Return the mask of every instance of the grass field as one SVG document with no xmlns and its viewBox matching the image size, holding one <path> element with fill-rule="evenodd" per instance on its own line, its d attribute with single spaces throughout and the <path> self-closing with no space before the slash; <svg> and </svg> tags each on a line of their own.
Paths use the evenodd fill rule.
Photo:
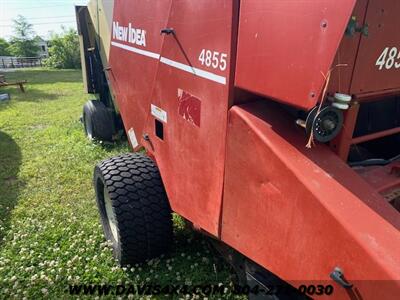
<svg viewBox="0 0 400 300">
<path fill-rule="evenodd" d="M 79 119 L 83 103 L 90 98 L 83 91 L 80 72 L 67 70 L 60 71 L 36 69 L 6 73 L 6 80 L 25 79 L 29 81 L 25 95 L 15 88 L 0 89 L 0 93 L 6 91 L 11 94 L 11 101 L 0 103 L 0 298 L 31 299 L 46 298 L 59 299 L 70 298 L 68 284 L 142 284 L 146 283 L 161 284 L 232 284 L 232 275 L 229 268 L 212 249 L 204 238 L 185 229 L 177 219 L 175 226 L 175 240 L 172 252 L 161 258 L 127 268 L 120 268 L 114 260 L 109 246 L 103 237 L 92 187 L 92 172 L 95 164 L 103 159 L 129 150 L 126 143 L 111 145 L 94 144 L 85 139 Z M 181 295 L 174 298 L 203 298 L 203 296 Z M 233 298 L 230 293 L 221 298 Z M 140 298 L 138 294 L 128 297 Z M 158 299 L 162 296 L 151 296 Z"/>
</svg>

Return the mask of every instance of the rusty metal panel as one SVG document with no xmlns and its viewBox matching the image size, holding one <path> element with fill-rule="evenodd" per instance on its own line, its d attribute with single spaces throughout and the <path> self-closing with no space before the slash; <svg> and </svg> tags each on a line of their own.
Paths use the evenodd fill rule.
<svg viewBox="0 0 400 300">
<path fill-rule="evenodd" d="M 173 1 L 167 27 L 175 31 L 165 36 L 151 102 L 146 108 L 149 115 L 145 131 L 149 138 L 149 142 L 143 141 L 146 148 L 155 158 L 160 169 L 165 187 L 173 210 L 210 233 L 218 236 L 222 196 L 225 153 L 225 142 L 229 91 L 232 86 L 230 78 L 231 66 L 231 37 L 234 3 L 230 0 L 205 0 L 201 1 Z M 156 125 L 160 131 L 161 125 L 155 122 L 161 122 L 163 129 L 162 139 L 156 132 Z"/>
<path fill-rule="evenodd" d="M 394 299 L 400 288 L 400 220 L 396 211 L 361 178 L 325 146 L 321 145 L 311 150 L 305 148 L 301 131 L 290 123 L 290 118 L 278 106 L 263 100 L 253 103 L 233 107 L 229 112 L 229 118 L 227 142 L 227 156 L 225 176 L 221 238 L 226 243 L 296 287 L 303 283 L 313 283 L 332 284 L 335 288 L 333 299 L 349 299 L 347 292 L 328 277 L 335 267 L 343 268 L 347 280 L 354 284 L 362 299 Z"/>
<path fill-rule="evenodd" d="M 400 1 L 396 0 L 370 0 L 369 2 L 365 24 L 368 28 L 368 36 L 363 36 L 360 45 L 351 89 L 351 93 L 356 94 L 375 93 L 382 93 L 386 91 L 400 90 L 400 36 L 399 32 L 400 26 L 400 20 L 399 16 L 400 8 Z"/>
<path fill-rule="evenodd" d="M 151 93 L 159 61 L 163 38 L 160 34 L 160 29 L 165 27 L 167 23 L 171 1 L 156 1 L 136 0 L 130 1 L 116 0 L 115 4 L 111 36 L 110 63 L 111 68 L 108 72 L 108 78 L 111 83 L 113 92 L 124 122 L 125 129 L 128 134 L 131 145 L 135 148 L 140 142 L 146 118 L 149 110 Z"/>
<path fill-rule="evenodd" d="M 325 80 L 323 76 L 330 69 L 354 7 L 356 0 L 293 1 L 285 0 L 241 0 L 238 45 L 238 50 L 235 85 L 246 90 L 263 95 L 300 108 L 309 109 L 313 107 L 319 99 Z"/>
</svg>

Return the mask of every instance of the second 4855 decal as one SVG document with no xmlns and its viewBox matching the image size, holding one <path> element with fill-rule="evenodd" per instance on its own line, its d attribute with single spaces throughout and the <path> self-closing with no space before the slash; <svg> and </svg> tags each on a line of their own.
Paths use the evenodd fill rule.
<svg viewBox="0 0 400 300">
<path fill-rule="evenodd" d="M 398 48 L 396 47 L 386 47 L 381 54 L 376 62 L 376 66 L 378 66 L 380 71 L 381 70 L 385 69 L 384 68 L 387 70 L 394 69 L 392 68 L 399 69 L 400 67 L 400 52 Z"/>
</svg>

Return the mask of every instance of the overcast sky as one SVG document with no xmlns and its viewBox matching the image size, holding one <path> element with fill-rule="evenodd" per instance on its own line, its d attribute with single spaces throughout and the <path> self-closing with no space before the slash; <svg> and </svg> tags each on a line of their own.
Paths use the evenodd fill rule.
<svg viewBox="0 0 400 300">
<path fill-rule="evenodd" d="M 85 5 L 89 0 L 0 0 L 0 37 L 9 39 L 13 32 L 13 24 L 12 20 L 18 15 L 26 17 L 29 22 L 34 25 L 34 29 L 37 34 L 45 38 L 48 38 L 51 31 L 60 32 L 62 25 L 68 27 L 76 28 L 76 24 L 74 12 L 74 5 Z"/>
</svg>

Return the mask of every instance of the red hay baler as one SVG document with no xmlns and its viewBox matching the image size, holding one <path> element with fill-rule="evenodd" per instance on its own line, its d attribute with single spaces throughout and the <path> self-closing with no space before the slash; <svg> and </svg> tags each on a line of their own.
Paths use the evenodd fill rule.
<svg viewBox="0 0 400 300">
<path fill-rule="evenodd" d="M 96 165 L 94 179 L 97 201 L 106 238 L 112 241 L 114 254 L 122 265 L 143 261 L 159 255 L 167 250 L 172 237 L 171 211 L 177 213 L 196 229 L 211 237 L 219 251 L 233 263 L 246 284 L 270 287 L 272 282 L 285 282 L 288 288 L 275 291 L 274 299 L 298 297 L 296 289 L 305 285 L 333 286 L 333 299 L 400 299 L 400 0 L 330 0 L 308 1 L 271 0 L 217 0 L 114 1 L 98 0 L 76 8 L 85 83 L 88 92 L 98 96 L 84 105 L 83 120 L 88 138 L 111 141 L 125 131 L 134 153 L 111 158 Z M 316 293 L 312 297 L 325 297 Z"/>
</svg>

